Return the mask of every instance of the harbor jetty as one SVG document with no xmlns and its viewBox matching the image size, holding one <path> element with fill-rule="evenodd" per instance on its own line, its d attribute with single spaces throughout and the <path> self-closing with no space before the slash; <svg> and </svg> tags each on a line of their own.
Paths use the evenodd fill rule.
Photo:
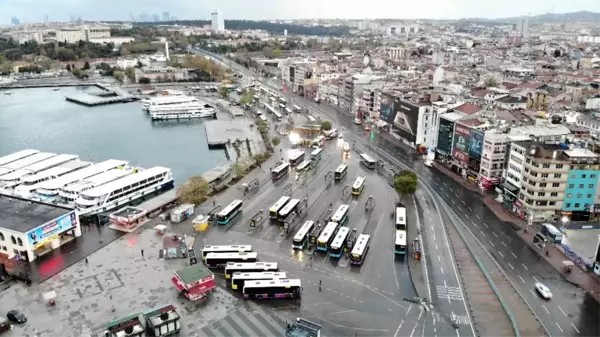
<svg viewBox="0 0 600 337">
<path fill-rule="evenodd" d="M 126 103 L 138 100 L 138 97 L 130 94 L 128 92 L 117 87 L 110 86 L 103 84 L 97 83 L 96 86 L 104 90 L 102 92 L 89 94 L 85 93 L 68 96 L 65 97 L 67 101 L 88 106 L 95 106 L 118 103 Z"/>
</svg>

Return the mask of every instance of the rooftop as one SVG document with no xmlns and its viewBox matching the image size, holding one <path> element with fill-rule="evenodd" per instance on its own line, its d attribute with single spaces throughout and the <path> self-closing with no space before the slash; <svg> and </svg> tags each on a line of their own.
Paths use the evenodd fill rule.
<svg viewBox="0 0 600 337">
<path fill-rule="evenodd" d="M 54 206 L 27 200 L 0 195 L 0 228 L 4 228 L 18 232 L 25 233 L 39 226 L 57 218 L 71 211 L 70 209 Z"/>
<path fill-rule="evenodd" d="M 176 271 L 175 274 L 186 284 L 190 284 L 203 279 L 212 275 L 212 272 L 207 269 L 207 268 L 200 264 L 196 264 Z"/>
<path fill-rule="evenodd" d="M 565 154 L 569 157 L 577 157 L 592 158 L 596 158 L 600 157 L 599 155 L 587 149 L 581 148 L 575 148 L 573 149 L 564 151 Z"/>
<path fill-rule="evenodd" d="M 473 104 L 466 103 L 454 108 L 454 110 L 456 110 L 468 115 L 474 114 L 481 110 L 482 109 L 478 106 Z"/>
</svg>

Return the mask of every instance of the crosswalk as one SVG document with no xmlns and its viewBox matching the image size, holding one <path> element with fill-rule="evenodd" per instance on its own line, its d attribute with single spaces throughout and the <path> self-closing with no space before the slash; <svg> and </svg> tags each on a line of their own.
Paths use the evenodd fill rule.
<svg viewBox="0 0 600 337">
<path fill-rule="evenodd" d="M 463 300 L 463 296 L 460 288 L 458 287 L 453 287 L 439 286 L 440 285 L 436 286 L 437 294 L 439 299 L 458 300 Z"/>
<path fill-rule="evenodd" d="M 254 309 L 238 308 L 231 312 L 224 318 L 199 330 L 200 336 L 215 337 L 261 336 L 273 336 L 279 337 L 285 335 L 285 330 L 286 322 L 276 315 L 270 315 L 260 309 Z"/>
</svg>

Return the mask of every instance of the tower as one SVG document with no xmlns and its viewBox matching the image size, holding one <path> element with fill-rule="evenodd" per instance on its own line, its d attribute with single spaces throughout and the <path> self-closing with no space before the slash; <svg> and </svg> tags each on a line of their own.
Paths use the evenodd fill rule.
<svg viewBox="0 0 600 337">
<path fill-rule="evenodd" d="M 219 9 L 218 9 L 211 13 L 212 21 L 212 30 L 215 32 L 222 32 L 225 30 L 224 21 L 222 14 Z"/>
<path fill-rule="evenodd" d="M 165 56 L 167 60 L 170 60 L 169 56 L 169 52 L 168 41 L 165 40 Z"/>
</svg>

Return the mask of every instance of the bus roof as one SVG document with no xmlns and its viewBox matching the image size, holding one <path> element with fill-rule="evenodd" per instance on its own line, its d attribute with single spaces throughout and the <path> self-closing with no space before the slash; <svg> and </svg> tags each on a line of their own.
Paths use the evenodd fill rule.
<svg viewBox="0 0 600 337">
<path fill-rule="evenodd" d="M 406 208 L 402 207 L 397 207 L 396 210 L 396 224 L 406 224 Z"/>
<path fill-rule="evenodd" d="M 254 258 L 258 258 L 258 256 L 256 252 L 236 252 L 216 253 L 212 253 L 212 252 L 207 254 L 206 259 L 213 258 L 232 258 L 241 257 Z"/>
<path fill-rule="evenodd" d="M 317 148 L 311 152 L 311 155 L 317 155 L 323 151 L 322 148 L 318 147 L 320 148 Z"/>
<path fill-rule="evenodd" d="M 344 241 L 347 237 L 349 233 L 349 228 L 347 227 L 341 227 L 338 231 L 331 246 L 336 248 L 341 248 L 342 245 Z"/>
<path fill-rule="evenodd" d="M 368 155 L 366 153 L 362 153 L 360 156 L 365 160 L 372 162 L 374 162 L 374 160 Z"/>
<path fill-rule="evenodd" d="M 307 159 L 302 162 L 302 163 L 298 165 L 297 169 L 300 170 L 304 169 L 305 168 L 309 165 L 310 165 L 311 161 L 312 160 Z"/>
<path fill-rule="evenodd" d="M 226 208 L 220 211 L 218 215 L 221 216 L 227 216 L 229 212 L 230 212 L 236 207 L 241 204 L 242 204 L 242 200 L 237 199 L 233 201 L 226 207 Z"/>
<path fill-rule="evenodd" d="M 251 251 L 253 246 L 249 245 L 205 245 L 202 250 L 204 252 L 220 252 L 218 251 L 224 252 L 247 251 Z"/>
<path fill-rule="evenodd" d="M 287 279 L 287 272 L 234 272 L 232 275 L 232 279 L 253 280 L 259 280 L 280 279 Z"/>
<path fill-rule="evenodd" d="M 280 211 L 280 214 L 286 215 L 295 207 L 300 203 L 300 199 L 293 199 L 288 203 L 287 203 L 285 207 Z"/>
<path fill-rule="evenodd" d="M 361 176 L 357 177 L 352 187 L 352 188 L 356 189 L 360 188 L 363 184 L 365 180 L 365 177 Z"/>
<path fill-rule="evenodd" d="M 339 172 L 341 172 L 347 168 L 347 165 L 345 163 L 341 163 L 343 164 L 340 164 L 337 168 L 335 172 L 341 173 Z"/>
<path fill-rule="evenodd" d="M 305 154 L 304 151 L 300 150 L 291 150 L 289 154 L 289 159 L 291 160 L 295 160 L 301 156 Z"/>
<path fill-rule="evenodd" d="M 262 268 L 277 269 L 278 267 L 278 263 L 276 262 L 228 262 L 225 268 L 239 268 L 243 269 Z"/>
<path fill-rule="evenodd" d="M 278 212 L 290 199 L 290 197 L 286 196 L 282 196 L 270 209 L 271 212 Z"/>
<path fill-rule="evenodd" d="M 295 235 L 293 239 L 295 241 L 299 241 L 303 239 L 308 233 L 310 231 L 311 231 L 314 225 L 314 222 L 309 220 L 310 221 L 306 221 Z"/>
<path fill-rule="evenodd" d="M 325 242 L 327 242 L 335 230 L 338 226 L 338 224 L 334 222 L 329 222 L 324 229 L 318 239 L 318 241 Z"/>
<path fill-rule="evenodd" d="M 301 287 L 301 279 L 274 279 L 272 280 L 249 280 L 244 283 L 244 288 L 251 288 L 272 287 Z"/>
<path fill-rule="evenodd" d="M 288 168 L 289 167 L 289 163 L 287 162 L 285 162 L 283 163 L 277 167 L 272 170 L 273 172 L 277 172 L 278 173 L 283 170 Z"/>
<path fill-rule="evenodd" d="M 349 207 L 349 206 L 345 204 L 341 204 L 331 219 L 334 222 L 341 221 L 344 214 L 348 211 Z"/>
<path fill-rule="evenodd" d="M 400 230 L 396 230 L 395 239 L 395 243 L 397 244 L 406 245 L 407 239 L 406 231 Z"/>
<path fill-rule="evenodd" d="M 351 253 L 352 254 L 362 254 L 366 248 L 367 244 L 370 239 L 370 235 L 366 234 L 360 234 L 355 244 Z"/>
</svg>

